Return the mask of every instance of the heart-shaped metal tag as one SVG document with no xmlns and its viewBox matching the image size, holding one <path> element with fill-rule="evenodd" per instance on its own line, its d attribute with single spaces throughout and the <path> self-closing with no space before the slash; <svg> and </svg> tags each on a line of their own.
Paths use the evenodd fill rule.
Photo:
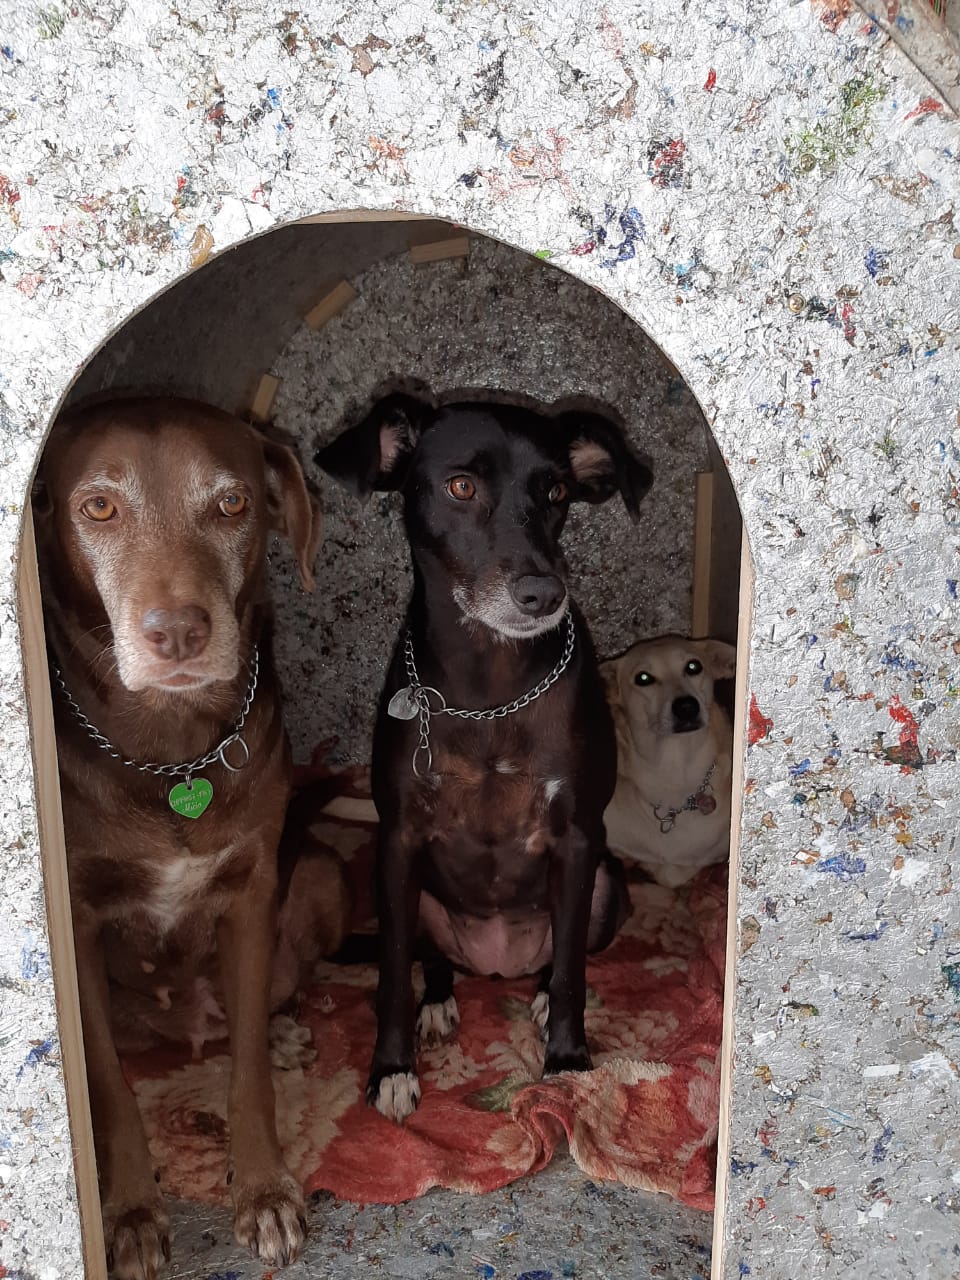
<svg viewBox="0 0 960 1280">
<path fill-rule="evenodd" d="M 213 788 L 209 781 L 204 778 L 194 778 L 190 783 L 182 782 L 172 788 L 168 797 L 170 806 L 177 814 L 195 820 L 203 814 L 213 799 Z"/>
<path fill-rule="evenodd" d="M 406 720 L 414 719 L 418 712 L 418 704 L 413 686 L 407 686 L 397 691 L 392 697 L 388 705 L 388 715 L 395 719 Z"/>
</svg>

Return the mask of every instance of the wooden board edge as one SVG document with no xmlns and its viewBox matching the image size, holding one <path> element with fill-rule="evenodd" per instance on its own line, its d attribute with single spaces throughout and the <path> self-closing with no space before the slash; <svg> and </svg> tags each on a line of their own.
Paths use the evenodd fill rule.
<svg viewBox="0 0 960 1280">
<path fill-rule="evenodd" d="M 60 792 L 58 763 L 32 513 L 28 505 L 23 517 L 17 578 L 17 599 L 35 785 L 42 869 L 62 1064 L 78 1204 L 85 1280 L 106 1280 L 107 1275 L 100 1199 L 85 1062 Z"/>
<path fill-rule="evenodd" d="M 731 789 L 731 840 L 729 866 L 726 948 L 722 1030 L 720 1057 L 720 1101 L 717 1152 L 717 1168 L 710 1280 L 722 1280 L 724 1270 L 725 1228 L 728 1183 L 730 1175 L 730 1150 L 735 1037 L 734 1019 L 737 987 L 736 972 L 738 953 L 737 917 L 740 851 L 747 734 L 750 646 L 752 631 L 755 577 L 745 530 L 741 542 L 737 660 Z"/>
<path fill-rule="evenodd" d="M 260 379 L 249 410 L 249 415 L 252 421 L 259 424 L 265 423 L 269 419 L 274 399 L 280 383 L 279 377 L 269 373 L 264 373 Z"/>
<path fill-rule="evenodd" d="M 347 279 L 342 279 L 326 291 L 305 316 L 304 321 L 309 328 L 317 331 L 342 311 L 357 297 L 356 291 Z"/>
<path fill-rule="evenodd" d="M 421 214 L 402 211 L 393 211 L 362 209 L 347 209 L 304 216 L 287 225 L 302 225 L 375 222 L 409 221 L 426 222 L 436 221 L 436 218 Z"/>
<path fill-rule="evenodd" d="M 693 562 L 691 609 L 691 635 L 695 638 L 704 638 L 710 635 L 711 620 L 710 615 L 713 547 L 713 511 L 714 471 L 695 472 L 695 500 Z"/>
<path fill-rule="evenodd" d="M 412 244 L 409 248 L 409 258 L 414 265 L 423 265 L 427 263 L 454 258 L 465 258 L 469 256 L 470 238 L 466 233 L 418 244 Z"/>
</svg>

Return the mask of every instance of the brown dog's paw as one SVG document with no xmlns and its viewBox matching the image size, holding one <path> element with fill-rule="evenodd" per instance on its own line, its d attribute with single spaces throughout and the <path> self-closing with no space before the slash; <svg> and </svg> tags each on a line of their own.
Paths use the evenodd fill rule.
<svg viewBox="0 0 960 1280">
<path fill-rule="evenodd" d="M 154 1280 L 162 1264 L 170 1259 L 169 1219 L 158 1196 L 156 1203 L 113 1211 L 105 1205 L 103 1220 L 108 1269 L 116 1280 Z"/>
<path fill-rule="evenodd" d="M 282 1070 L 290 1070 L 308 1067 L 316 1060 L 317 1054 L 311 1043 L 312 1037 L 310 1030 L 288 1015 L 278 1014 L 270 1018 L 269 1029 L 270 1061 L 273 1067 Z"/>
<path fill-rule="evenodd" d="M 234 1209 L 234 1231 L 236 1240 L 267 1266 L 285 1266 L 297 1258 L 306 1237 L 305 1201 L 300 1186 L 286 1170 L 280 1169 L 271 1177 L 244 1184 L 235 1178 L 232 1185 Z"/>
<path fill-rule="evenodd" d="M 530 1004 L 530 1011 L 531 1019 L 539 1029 L 544 1040 L 546 1040 L 547 1036 L 549 1017 L 549 1008 L 550 1000 L 548 990 L 539 990 Z"/>
<path fill-rule="evenodd" d="M 419 1103 L 421 1094 L 420 1084 L 416 1072 L 404 1071 L 397 1071 L 378 1077 L 373 1075 L 367 1087 L 367 1101 L 389 1120 L 400 1123 L 415 1111 Z"/>
<path fill-rule="evenodd" d="M 416 1024 L 416 1032 L 419 1044 L 426 1048 L 437 1046 L 453 1038 L 458 1030 L 460 1023 L 460 1015 L 455 997 L 451 995 L 448 999 L 441 1003 L 422 1004 L 418 1012 Z"/>
</svg>

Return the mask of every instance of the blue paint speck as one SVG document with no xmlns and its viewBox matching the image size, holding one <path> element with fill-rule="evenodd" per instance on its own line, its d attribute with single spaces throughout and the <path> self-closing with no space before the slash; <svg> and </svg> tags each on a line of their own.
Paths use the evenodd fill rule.
<svg viewBox="0 0 960 1280">
<path fill-rule="evenodd" d="M 887 256 L 883 251 L 870 247 L 867 251 L 864 257 L 865 266 L 871 277 L 875 279 L 880 271 L 885 270 L 887 266 Z"/>
<path fill-rule="evenodd" d="M 872 1163 L 877 1164 L 882 1163 L 886 1158 L 889 1145 L 894 1133 L 893 1128 L 889 1125 L 885 1125 L 882 1133 L 875 1143 L 872 1152 Z"/>
<path fill-rule="evenodd" d="M 737 1176 L 752 1172 L 758 1167 L 756 1162 L 748 1161 L 740 1161 L 736 1158 L 732 1158 L 730 1164 L 730 1170 L 732 1175 Z"/>
<path fill-rule="evenodd" d="M 839 854 L 818 862 L 814 869 L 819 873 L 831 874 L 841 881 L 848 881 L 855 875 L 865 874 L 866 864 L 862 858 L 855 858 L 847 854 Z"/>
<path fill-rule="evenodd" d="M 869 942 L 879 940 L 889 925 L 889 921 L 881 921 L 876 929 L 868 932 L 854 933 L 849 932 L 844 935 L 847 940 L 855 942 Z"/>
<path fill-rule="evenodd" d="M 50 1053 L 53 1049 L 55 1043 L 51 1040 L 45 1040 L 41 1044 L 33 1046 L 28 1053 L 17 1073 L 17 1079 L 21 1078 L 24 1072 L 27 1067 L 36 1068 Z"/>
<path fill-rule="evenodd" d="M 268 89 L 266 93 L 266 99 L 271 109 L 279 109 L 280 103 L 280 91 L 274 88 L 272 89 Z"/>
<path fill-rule="evenodd" d="M 956 998 L 960 999 L 960 964 L 954 964 L 941 965 L 941 971 L 946 979 L 949 987 Z"/>
<path fill-rule="evenodd" d="M 446 1256 L 451 1258 L 455 1256 L 455 1251 L 446 1242 L 440 1241 L 430 1246 L 429 1253 L 435 1256 Z"/>
<path fill-rule="evenodd" d="M 946 582 L 948 591 L 951 598 L 956 599 L 957 597 L 957 579 L 947 579 Z"/>
<path fill-rule="evenodd" d="M 482 1280 L 493 1280 L 496 1275 L 495 1267 L 488 1263 L 481 1263 L 476 1265 L 476 1275 Z"/>
<path fill-rule="evenodd" d="M 14 55 L 11 46 L 4 45 L 0 47 L 0 53 L 5 59 L 13 61 Z"/>
<path fill-rule="evenodd" d="M 739 1263 L 739 1276 L 747 1276 L 751 1274 L 751 1269 L 745 1261 L 741 1260 Z"/>
<path fill-rule="evenodd" d="M 789 767 L 789 772 L 792 778 L 796 778 L 808 772 L 811 767 L 811 762 L 809 758 L 806 758 L 797 764 Z"/>
</svg>

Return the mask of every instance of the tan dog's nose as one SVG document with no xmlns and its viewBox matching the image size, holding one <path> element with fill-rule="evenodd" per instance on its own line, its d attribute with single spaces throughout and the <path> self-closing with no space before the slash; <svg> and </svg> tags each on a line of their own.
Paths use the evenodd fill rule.
<svg viewBox="0 0 960 1280">
<path fill-rule="evenodd" d="M 141 625 L 143 637 L 159 657 L 166 659 L 182 659 L 196 657 L 205 649 L 210 637 L 210 617 L 206 610 L 193 604 L 176 609 L 153 609 L 144 614 Z"/>
</svg>

